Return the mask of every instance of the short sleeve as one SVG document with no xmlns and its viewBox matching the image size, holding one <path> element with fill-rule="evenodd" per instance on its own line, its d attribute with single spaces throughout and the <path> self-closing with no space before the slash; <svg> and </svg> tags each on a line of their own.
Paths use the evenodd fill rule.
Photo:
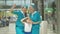
<svg viewBox="0 0 60 34">
<path fill-rule="evenodd" d="M 12 13 L 17 15 L 17 13 L 18 15 L 20 10 L 15 10 L 13 11 L 12 12 Z"/>
</svg>

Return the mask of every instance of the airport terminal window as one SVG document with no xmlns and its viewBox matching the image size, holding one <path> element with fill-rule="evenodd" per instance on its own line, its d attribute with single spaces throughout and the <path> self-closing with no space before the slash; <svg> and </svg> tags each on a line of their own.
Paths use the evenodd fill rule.
<svg viewBox="0 0 60 34">
<path fill-rule="evenodd" d="M 0 0 L 0 5 L 4 5 L 4 1 Z"/>
<path fill-rule="evenodd" d="M 6 9 L 4 8 L 8 9 L 9 8 L 14 4 L 18 5 L 16 6 L 19 7 L 22 5 L 26 5 L 24 4 L 30 5 L 30 0 L 0 0 L 0 9 Z"/>
</svg>

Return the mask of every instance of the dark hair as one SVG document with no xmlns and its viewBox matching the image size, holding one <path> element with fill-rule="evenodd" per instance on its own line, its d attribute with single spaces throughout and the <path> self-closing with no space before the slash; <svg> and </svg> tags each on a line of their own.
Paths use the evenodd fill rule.
<svg viewBox="0 0 60 34">
<path fill-rule="evenodd" d="M 24 8 L 28 9 L 28 7 L 26 6 L 21 6 L 22 10 Z"/>
</svg>

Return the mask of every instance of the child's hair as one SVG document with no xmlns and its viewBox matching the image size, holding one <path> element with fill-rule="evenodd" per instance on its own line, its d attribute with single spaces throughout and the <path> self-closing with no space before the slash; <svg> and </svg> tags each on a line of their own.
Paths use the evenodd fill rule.
<svg viewBox="0 0 60 34">
<path fill-rule="evenodd" d="M 23 22 L 28 22 L 26 20 L 30 18 L 25 18 L 27 19 L 23 20 Z"/>
</svg>

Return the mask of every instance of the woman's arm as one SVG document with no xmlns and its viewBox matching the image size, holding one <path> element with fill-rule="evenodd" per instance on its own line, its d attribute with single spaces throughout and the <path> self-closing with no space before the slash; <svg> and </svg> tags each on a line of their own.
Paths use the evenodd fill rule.
<svg viewBox="0 0 60 34">
<path fill-rule="evenodd" d="M 16 4 L 14 4 L 10 10 L 11 13 L 18 15 L 20 12 L 20 10 L 13 10 L 16 6 Z"/>
<path fill-rule="evenodd" d="M 25 23 L 28 17 L 26 17 L 20 20 L 22 21 L 20 22 Z"/>
<path fill-rule="evenodd" d="M 40 14 L 41 13 L 37 12 L 33 15 L 34 16 L 30 18 L 32 22 L 32 24 L 40 24 L 41 20 Z"/>
<path fill-rule="evenodd" d="M 27 23 L 32 24 L 32 20 L 31 22 L 30 18 L 26 17 L 27 18 L 24 18 L 20 21 L 23 23 Z"/>
<path fill-rule="evenodd" d="M 11 7 L 10 11 L 12 12 L 13 10 L 16 6 L 16 4 L 15 4 Z"/>
</svg>

